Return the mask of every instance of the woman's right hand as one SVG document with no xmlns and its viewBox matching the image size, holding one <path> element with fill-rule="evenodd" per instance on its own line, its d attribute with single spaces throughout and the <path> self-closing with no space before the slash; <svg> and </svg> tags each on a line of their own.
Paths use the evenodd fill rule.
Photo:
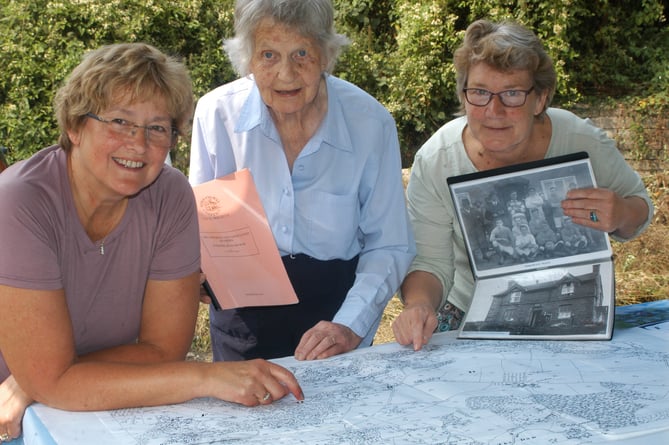
<svg viewBox="0 0 669 445">
<path fill-rule="evenodd" d="M 26 409 L 32 402 L 31 398 L 22 390 L 11 374 L 0 386 L 0 435 L 7 434 L 11 440 L 17 438 L 21 435 L 21 424 L 24 413 Z"/>
<path fill-rule="evenodd" d="M 254 360 L 223 362 L 213 363 L 214 371 L 213 379 L 214 397 L 248 406 L 253 406 L 269 404 L 291 393 L 300 402 L 304 400 L 304 394 L 294 375 L 289 370 L 274 363 L 261 359 Z"/>
<path fill-rule="evenodd" d="M 415 351 L 419 350 L 428 343 L 433 333 L 437 326 L 438 322 L 434 308 L 429 303 L 419 303 L 407 305 L 399 315 L 393 322 L 392 327 L 393 332 L 398 343 L 405 346 L 412 344 Z"/>
<path fill-rule="evenodd" d="M 439 306 L 443 292 L 441 283 L 437 277 L 429 272 L 417 270 L 409 273 L 403 281 L 401 289 L 404 300 L 404 309 L 392 324 L 392 330 L 398 343 L 405 346 L 411 344 L 416 352 L 428 343 L 438 324 L 436 310 Z"/>
</svg>

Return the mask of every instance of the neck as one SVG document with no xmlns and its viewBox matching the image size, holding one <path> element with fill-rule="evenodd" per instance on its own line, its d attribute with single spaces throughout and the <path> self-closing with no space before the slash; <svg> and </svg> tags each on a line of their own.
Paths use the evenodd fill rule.
<svg viewBox="0 0 669 445">
<path fill-rule="evenodd" d="M 271 115 L 281 139 L 285 155 L 291 170 L 294 162 L 304 147 L 317 131 L 327 111 L 328 103 L 327 87 L 324 78 L 322 78 L 320 84 L 318 92 L 314 100 L 298 112 L 286 114 L 278 113 L 271 109 L 270 110 Z"/>
<path fill-rule="evenodd" d="M 537 160 L 543 159 L 548 150 L 552 130 L 549 119 L 535 119 L 531 132 L 527 139 L 510 150 L 502 151 L 494 151 L 486 149 L 478 140 L 474 138 L 468 126 L 463 130 L 463 141 L 468 155 L 475 167 L 479 170 L 486 170 Z"/>
<path fill-rule="evenodd" d="M 79 219 L 85 231 L 93 242 L 103 241 L 110 232 L 116 227 L 123 217 L 128 201 L 128 197 L 118 200 L 110 201 L 106 201 L 102 199 L 79 181 L 73 171 L 70 160 L 68 158 L 68 174 L 74 205 Z"/>
</svg>

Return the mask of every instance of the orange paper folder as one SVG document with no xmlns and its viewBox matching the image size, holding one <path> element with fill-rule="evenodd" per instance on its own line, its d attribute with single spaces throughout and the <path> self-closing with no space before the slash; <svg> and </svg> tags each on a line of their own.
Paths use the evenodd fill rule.
<svg viewBox="0 0 669 445">
<path fill-rule="evenodd" d="M 193 187 L 197 204 L 201 246 L 201 268 L 206 275 L 208 287 L 217 309 L 295 304 L 298 300 L 286 272 L 258 194 L 250 170 L 244 169 L 231 174 Z"/>
</svg>

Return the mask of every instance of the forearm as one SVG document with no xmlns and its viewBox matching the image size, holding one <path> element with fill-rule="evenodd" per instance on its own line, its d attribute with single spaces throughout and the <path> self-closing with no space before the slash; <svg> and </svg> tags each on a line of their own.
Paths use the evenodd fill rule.
<svg viewBox="0 0 669 445">
<path fill-rule="evenodd" d="M 193 398 L 211 395 L 207 393 L 207 364 L 195 362 L 176 362 L 154 365 L 139 365 L 115 363 L 88 362 L 74 364 L 54 382 L 40 393 L 31 394 L 35 400 L 56 408 L 74 411 L 106 410 L 128 407 L 151 406 L 184 402 Z"/>
<path fill-rule="evenodd" d="M 618 227 L 613 233 L 615 235 L 623 239 L 628 239 L 633 237 L 637 231 L 646 221 L 648 217 L 649 211 L 648 205 L 645 200 L 637 196 L 623 198 L 623 205 L 624 211 Z"/>
<path fill-rule="evenodd" d="M 402 299 L 405 307 L 421 305 L 427 305 L 436 312 L 441 304 L 442 300 L 443 290 L 441 283 L 438 278 L 428 272 L 416 270 L 408 274 L 401 285 Z"/>
<path fill-rule="evenodd" d="M 184 361 L 189 348 L 174 348 L 167 350 L 156 345 L 148 343 L 140 343 L 122 345 L 83 355 L 78 358 L 79 362 L 111 362 L 131 364 L 151 364 L 175 361 Z"/>
<path fill-rule="evenodd" d="M 345 299 L 332 321 L 347 326 L 359 336 L 365 338 L 374 326 L 389 301 L 397 290 L 414 256 L 412 246 L 404 250 L 389 250 L 381 249 L 361 254 L 356 271 L 356 279 Z"/>
</svg>

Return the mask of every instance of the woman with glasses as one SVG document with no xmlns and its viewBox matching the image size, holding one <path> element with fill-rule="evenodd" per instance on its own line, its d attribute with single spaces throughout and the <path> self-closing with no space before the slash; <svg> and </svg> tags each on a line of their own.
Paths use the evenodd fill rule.
<svg viewBox="0 0 669 445">
<path fill-rule="evenodd" d="M 397 342 L 419 349 L 429 340 L 433 332 L 456 329 L 470 305 L 474 282 L 446 181 L 447 177 L 548 158 L 580 151 L 588 151 L 599 188 L 570 190 L 561 204 L 563 212 L 579 225 L 608 232 L 619 241 L 628 240 L 640 234 L 650 223 L 653 211 L 652 203 L 639 176 L 626 162 L 613 141 L 586 119 L 582 119 L 567 111 L 549 107 L 556 88 L 556 75 L 552 61 L 533 32 L 514 22 L 493 23 L 480 19 L 471 24 L 466 31 L 463 44 L 454 53 L 457 92 L 465 114 L 443 126 L 423 145 L 416 155 L 407 192 L 409 212 L 416 238 L 417 255 L 401 287 L 404 309 L 392 325 Z"/>
<path fill-rule="evenodd" d="M 12 165 L 0 175 L 0 390 L 0 442 L 19 437 L 23 410 L 34 400 L 65 410 L 98 410 L 175 403 L 198 397 L 215 397 L 248 405 L 268 404 L 290 392 L 301 399 L 301 390 L 293 375 L 286 369 L 265 361 L 210 364 L 184 361 L 192 340 L 199 303 L 200 252 L 196 208 L 191 186 L 183 174 L 163 163 L 178 137 L 186 134 L 193 110 L 193 95 L 186 67 L 147 44 L 114 44 L 88 53 L 55 96 L 55 112 L 61 131 L 59 144 L 43 149 L 30 158 Z"/>
</svg>

